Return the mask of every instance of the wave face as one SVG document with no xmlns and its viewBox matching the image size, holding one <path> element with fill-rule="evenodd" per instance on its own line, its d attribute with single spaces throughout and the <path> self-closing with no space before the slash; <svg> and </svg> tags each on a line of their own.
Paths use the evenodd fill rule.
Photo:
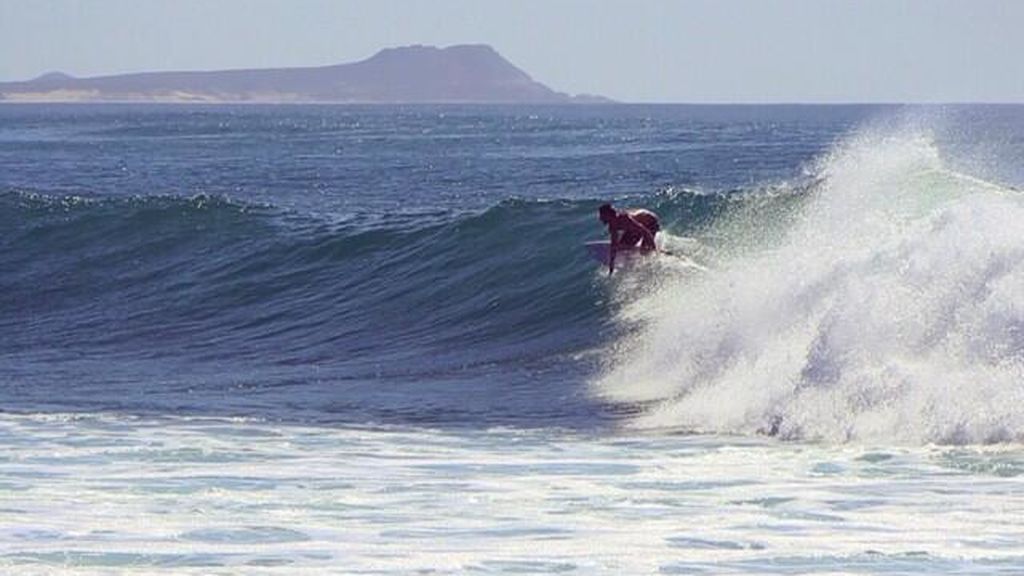
<svg viewBox="0 0 1024 576">
<path fill-rule="evenodd" d="M 23 329 L 6 333 L 6 347 L 37 352 L 50 346 L 68 349 L 106 349 L 279 364 L 338 363 L 352 371 L 397 372 L 404 357 L 418 356 L 416 366 L 467 363 L 464 347 L 472 344 L 476 363 L 499 359 L 512 348 L 525 355 L 577 348 L 600 322 L 601 275 L 582 249 L 580 239 L 595 235 L 596 201 L 504 201 L 479 213 L 406 213 L 357 222 L 329 223 L 266 206 L 248 205 L 216 197 L 152 197 L 91 199 L 8 192 L 0 197 L 7 234 L 1 263 L 14 273 L 5 275 L 0 306 L 4 320 Z M 665 215 L 683 211 L 688 218 L 709 219 L 729 203 L 724 197 L 666 192 L 656 204 Z"/>
<path fill-rule="evenodd" d="M 594 268 L 577 248 L 578 239 L 593 227 L 592 203 L 507 201 L 479 213 L 440 212 L 379 217 L 372 222 L 329 223 L 266 206 L 247 205 L 215 197 L 100 199 L 10 193 L 0 196 L 6 234 L 0 264 L 6 270 L 0 290 L 4 350 L 40 367 L 57 361 L 71 372 L 88 369 L 72 361 L 109 363 L 108 379 L 116 381 L 119 369 L 136 376 L 152 368 L 166 381 L 168 365 L 176 366 L 171 381 L 183 373 L 204 376 L 229 372 L 244 386 L 247 375 L 258 372 L 257 387 L 282 385 L 293 379 L 390 385 L 399 380 L 473 379 L 489 371 L 520 370 L 587 346 L 602 323 Z M 313 404 L 331 397 L 330 385 L 324 385 Z M 159 386 L 137 384 L 136 394 Z M 198 379 L 189 377 L 181 386 L 194 386 Z"/>
<path fill-rule="evenodd" d="M 1018 192 L 952 171 L 927 131 L 864 129 L 847 137 L 815 165 L 814 184 L 805 201 L 778 213 L 787 223 L 783 234 L 767 238 L 763 218 L 722 218 L 714 235 L 737 245 L 716 267 L 698 279 L 665 277 L 657 287 L 623 308 L 617 320 L 635 330 L 608 351 L 613 357 L 593 386 L 598 396 L 638 408 L 629 426 L 746 434 L 764 433 L 799 439 L 923 443 L 979 443 L 1024 440 L 1024 244 L 1024 204 Z"/>
<path fill-rule="evenodd" d="M 47 324 L 58 320 L 67 326 L 58 343 L 71 347 L 149 348 L 156 343 L 166 353 L 203 355 L 212 354 L 279 363 L 331 362 L 387 364 L 377 353 L 384 343 L 374 333 L 441 350 L 478 338 L 486 345 L 530 340 L 552 320 L 563 323 L 579 313 L 580 267 L 558 266 L 559 250 L 544 249 L 535 240 L 556 223 L 558 234 L 544 237 L 544 244 L 566 245 L 591 212 L 572 205 L 508 201 L 482 213 L 458 216 L 446 213 L 384 217 L 371 224 L 327 224 L 266 207 L 241 204 L 216 197 L 107 199 L 55 198 L 9 193 L 1 201 L 16 231 L 6 242 L 5 263 L 18 272 L 5 278 L 4 317 L 27 322 L 12 344 L 35 348 L 34 332 L 52 342 L 53 332 Z M 299 336 L 283 349 L 273 334 Z M 118 319 L 116 323 L 89 322 L 100 315 Z M 340 357 L 323 349 L 340 347 L 348 352 Z M 540 305 L 522 306 L 536 299 Z"/>
</svg>

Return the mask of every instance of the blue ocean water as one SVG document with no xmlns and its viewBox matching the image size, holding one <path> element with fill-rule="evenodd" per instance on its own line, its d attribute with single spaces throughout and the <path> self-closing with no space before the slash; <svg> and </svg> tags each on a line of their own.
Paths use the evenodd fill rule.
<svg viewBox="0 0 1024 576">
<path fill-rule="evenodd" d="M 187 572 L 194 573 L 465 573 L 1014 573 L 1022 567 L 1024 410 L 1024 202 L 1024 106 L 297 106 L 11 105 L 0 107 L 0 437 L 8 455 L 0 455 L 0 566 L 23 573 Z M 605 201 L 653 209 L 663 220 L 659 243 L 676 255 L 647 259 L 608 275 L 583 251 L 583 242 L 604 237 L 595 209 Z"/>
</svg>

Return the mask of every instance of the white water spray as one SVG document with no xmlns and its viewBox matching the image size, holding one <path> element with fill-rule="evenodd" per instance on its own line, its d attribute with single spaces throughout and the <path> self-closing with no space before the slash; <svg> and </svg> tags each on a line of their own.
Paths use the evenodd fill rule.
<svg viewBox="0 0 1024 576">
<path fill-rule="evenodd" d="M 1024 202 L 1015 192 L 946 169 L 932 140 L 925 136 L 861 134 L 838 146 L 816 169 L 820 181 L 781 243 L 731 258 L 705 275 L 666 280 L 659 289 L 635 300 L 621 312 L 623 321 L 638 322 L 644 327 L 616 347 L 604 375 L 594 384 L 597 395 L 615 402 L 647 402 L 650 407 L 628 424 L 640 428 L 670 428 L 722 433 L 771 433 L 784 437 L 832 441 L 976 443 L 1024 440 Z M 730 235 L 759 235 L 759 222 L 722 224 Z"/>
</svg>

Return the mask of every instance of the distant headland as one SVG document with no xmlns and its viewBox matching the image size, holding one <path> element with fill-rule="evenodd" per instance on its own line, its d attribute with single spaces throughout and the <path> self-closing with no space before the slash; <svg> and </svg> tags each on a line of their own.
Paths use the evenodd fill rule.
<svg viewBox="0 0 1024 576">
<path fill-rule="evenodd" d="M 177 72 L 151 72 L 82 78 L 77 78 L 58 72 L 49 73 L 29 81 L 0 83 L 0 102 L 157 102 L 180 103 L 600 103 L 612 101 L 599 96 L 583 95 L 572 96 L 554 90 L 534 80 L 488 45 L 457 45 L 444 48 L 417 45 L 382 50 L 368 59 L 352 63 L 316 67 Z"/>
</svg>

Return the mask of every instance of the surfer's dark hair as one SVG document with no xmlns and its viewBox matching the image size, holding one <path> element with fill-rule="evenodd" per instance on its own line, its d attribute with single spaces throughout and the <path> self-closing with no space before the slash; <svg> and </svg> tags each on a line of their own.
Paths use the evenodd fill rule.
<svg viewBox="0 0 1024 576">
<path fill-rule="evenodd" d="M 598 210 L 600 214 L 609 213 L 614 213 L 614 209 L 610 203 L 605 203 L 601 205 L 600 205 Z"/>
</svg>

